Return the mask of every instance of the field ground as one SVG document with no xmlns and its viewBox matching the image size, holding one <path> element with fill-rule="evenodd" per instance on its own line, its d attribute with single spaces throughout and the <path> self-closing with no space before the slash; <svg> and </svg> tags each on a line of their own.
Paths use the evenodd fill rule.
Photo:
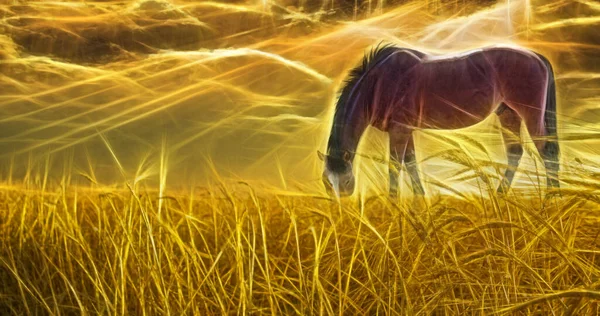
<svg viewBox="0 0 600 316">
<path fill-rule="evenodd" d="M 95 191 L 84 188 L 69 188 L 52 192 L 3 186 L 0 193 L 0 311 L 16 314 L 118 314 L 122 315 L 163 314 L 377 314 L 487 314 L 494 312 L 550 313 L 579 315 L 599 313 L 600 281 L 598 196 L 580 191 L 551 195 L 545 201 L 515 196 L 462 200 L 450 197 L 430 198 L 428 205 L 388 200 L 383 196 L 337 202 L 318 197 L 263 195 L 243 185 L 234 189 L 222 185 L 158 199 L 156 193 L 132 189 Z"/>
</svg>

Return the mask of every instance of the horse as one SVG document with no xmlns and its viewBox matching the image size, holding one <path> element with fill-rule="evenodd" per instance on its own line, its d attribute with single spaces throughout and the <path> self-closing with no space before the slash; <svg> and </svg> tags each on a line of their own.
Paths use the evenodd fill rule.
<svg viewBox="0 0 600 316">
<path fill-rule="evenodd" d="M 550 61 L 541 54 L 519 47 L 492 46 L 452 55 L 431 55 L 412 49 L 380 44 L 367 53 L 360 64 L 351 70 L 339 94 L 337 101 L 326 153 L 317 152 L 325 165 L 322 180 L 329 194 L 333 193 L 339 197 L 353 194 L 355 184 L 353 162 L 359 141 L 364 132 L 369 125 L 389 134 L 389 194 L 394 197 L 397 193 L 400 167 L 404 164 L 411 179 L 412 190 L 415 195 L 425 195 L 416 165 L 414 144 L 412 132 L 418 129 L 457 129 L 471 126 L 494 114 L 498 115 L 509 164 L 497 189 L 498 194 L 506 193 L 510 186 L 523 153 L 522 142 L 508 142 L 509 137 L 521 137 L 520 128 L 523 121 L 545 165 L 548 188 L 559 188 L 559 149 L 556 118 L 556 94 L 554 72 Z"/>
</svg>

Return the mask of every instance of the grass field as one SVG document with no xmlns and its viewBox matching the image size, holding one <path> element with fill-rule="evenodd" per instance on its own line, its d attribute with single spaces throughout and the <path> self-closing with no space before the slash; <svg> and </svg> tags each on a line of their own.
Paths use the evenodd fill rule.
<svg viewBox="0 0 600 316">
<path fill-rule="evenodd" d="M 0 315 L 209 315 L 213 314 L 350 315 L 469 315 L 473 314 L 596 315 L 600 313 L 600 137 L 600 4 L 591 0 L 242 0 L 36 1 L 0 0 Z M 502 197 L 494 192 L 507 159 L 494 116 L 461 131 L 415 131 L 417 157 L 428 198 L 413 200 L 404 174 L 399 200 L 387 198 L 387 168 L 377 162 L 387 156 L 387 136 L 370 128 L 362 141 L 356 163 L 357 189 L 354 196 L 337 201 L 326 196 L 321 181 L 322 164 L 315 151 L 325 149 L 335 97 L 347 73 L 371 47 L 383 41 L 436 54 L 454 53 L 493 44 L 517 45 L 546 55 L 556 72 L 558 133 L 561 149 L 561 191 L 546 191 L 544 171 L 526 133 L 522 133 L 526 151 L 511 191 Z"/>
<path fill-rule="evenodd" d="M 186 314 L 423 314 L 483 314 L 511 312 L 592 315 L 599 313 L 600 285 L 598 196 L 592 192 L 564 192 L 545 201 L 514 196 L 464 200 L 448 197 L 434 197 L 417 211 L 410 203 L 392 202 L 383 196 L 337 202 L 317 197 L 262 195 L 243 185 L 233 189 L 223 185 L 159 199 L 156 193 L 137 189 L 101 191 L 72 187 L 51 191 L 29 190 L 25 188 L 2 188 L 0 220 L 0 311 L 17 314 L 117 314 L 121 315 Z"/>
</svg>

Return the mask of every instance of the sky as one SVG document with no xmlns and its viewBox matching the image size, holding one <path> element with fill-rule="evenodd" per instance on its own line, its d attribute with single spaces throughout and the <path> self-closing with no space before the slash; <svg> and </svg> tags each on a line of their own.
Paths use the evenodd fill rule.
<svg viewBox="0 0 600 316">
<path fill-rule="evenodd" d="M 558 116 L 565 186 L 598 186 L 600 117 L 600 33 L 596 31 L 600 22 L 600 4 L 592 0 L 412 1 L 320 1 L 302 0 L 217 2 L 172 0 L 143 1 L 0 1 L 0 180 L 5 183 L 31 182 L 60 184 L 66 181 L 79 186 L 112 186 L 127 183 L 151 187 L 162 184 L 181 189 L 223 181 L 244 182 L 279 193 L 307 192 L 322 195 L 321 173 L 323 167 L 316 150 L 325 151 L 336 95 L 349 71 L 371 47 L 383 41 L 437 55 L 452 54 L 497 44 L 523 47 L 546 55 L 555 68 L 558 91 Z M 461 165 L 440 158 L 426 159 L 451 147 L 440 135 L 456 140 L 468 159 L 506 162 L 501 136 L 494 128 L 496 118 L 491 116 L 480 124 L 458 131 L 416 131 L 417 156 L 428 193 L 443 191 L 436 183 L 440 181 L 467 193 L 481 190 L 477 179 L 466 180 Z M 387 187 L 387 166 L 369 158 L 358 158 L 355 165 L 360 192 L 380 192 Z M 369 128 L 358 150 L 366 155 L 387 159 L 387 135 Z M 539 163 L 528 154 L 515 181 L 515 187 L 526 188 L 538 183 Z M 465 136 L 476 140 L 486 146 L 488 154 L 470 145 Z M 484 169 L 495 175 L 493 167 Z"/>
</svg>

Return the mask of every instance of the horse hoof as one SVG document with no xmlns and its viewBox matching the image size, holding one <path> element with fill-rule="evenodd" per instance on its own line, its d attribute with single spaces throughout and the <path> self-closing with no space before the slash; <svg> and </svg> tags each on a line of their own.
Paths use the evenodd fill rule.
<svg viewBox="0 0 600 316">
<path fill-rule="evenodd" d="M 503 186 L 499 186 L 496 191 L 496 195 L 502 197 L 506 196 L 508 192 L 508 188 L 507 188 Z"/>
<path fill-rule="evenodd" d="M 545 195 L 544 199 L 545 201 L 555 197 L 558 198 L 563 198 L 562 192 L 561 192 L 560 188 L 552 187 L 548 187 L 548 189 Z"/>
</svg>

